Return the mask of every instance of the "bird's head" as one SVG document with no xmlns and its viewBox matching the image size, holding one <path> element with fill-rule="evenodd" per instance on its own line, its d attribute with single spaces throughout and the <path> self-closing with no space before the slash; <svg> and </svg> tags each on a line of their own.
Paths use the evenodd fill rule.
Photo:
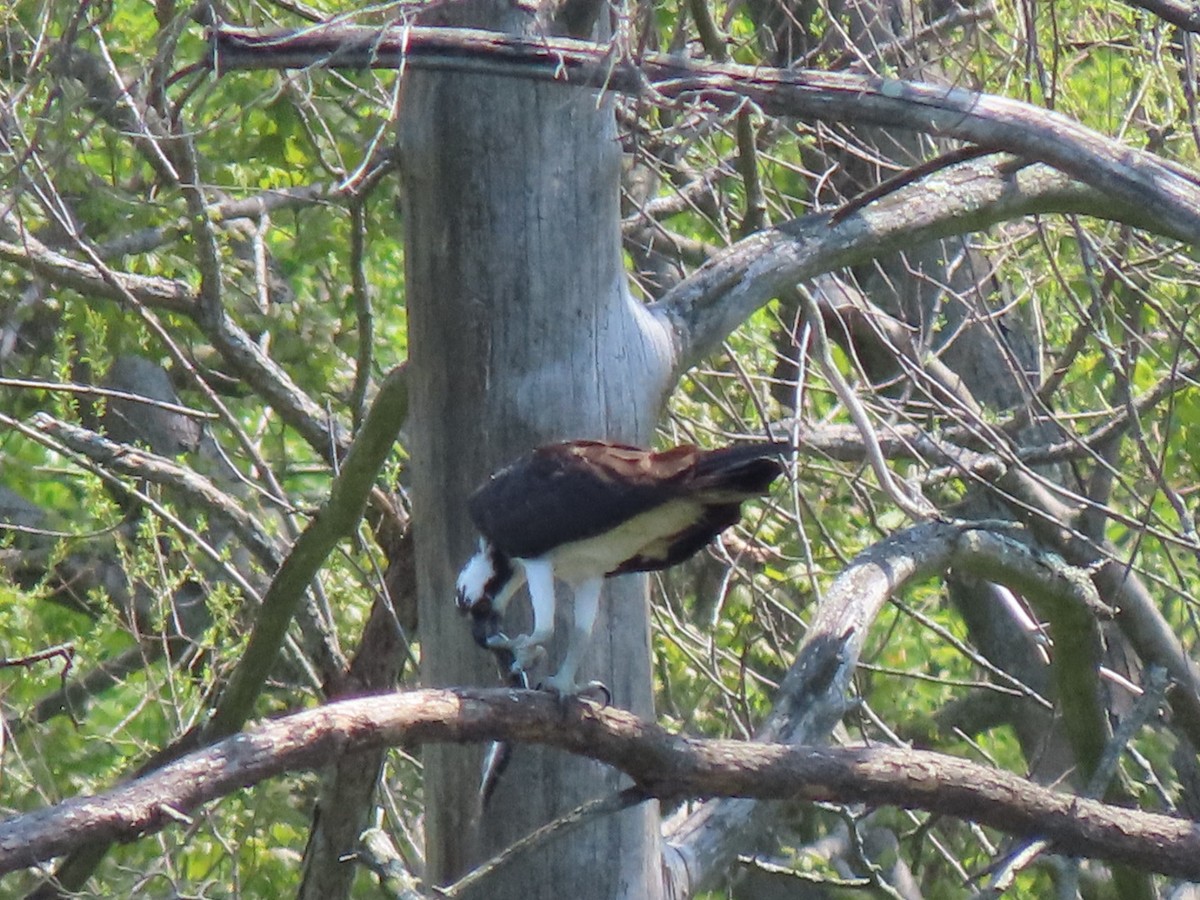
<svg viewBox="0 0 1200 900">
<path fill-rule="evenodd" d="M 478 552 L 472 556 L 460 573 L 456 585 L 456 604 L 460 612 L 471 616 L 473 637 L 480 646 L 490 650 L 489 640 L 500 633 L 499 615 L 492 606 L 497 595 L 514 574 L 511 562 L 487 540 L 481 538 Z"/>
<path fill-rule="evenodd" d="M 493 600 L 513 575 L 513 567 L 508 558 L 486 539 L 481 539 L 478 551 L 470 558 L 459 574 L 456 585 L 456 604 L 461 613 L 490 614 Z"/>
</svg>

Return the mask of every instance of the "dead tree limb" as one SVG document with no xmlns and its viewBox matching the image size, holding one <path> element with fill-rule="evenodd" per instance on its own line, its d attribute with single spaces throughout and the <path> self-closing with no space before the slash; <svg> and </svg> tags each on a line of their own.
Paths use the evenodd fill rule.
<svg viewBox="0 0 1200 900">
<path fill-rule="evenodd" d="M 520 741 L 552 745 L 609 763 L 627 773 L 648 797 L 736 796 L 898 806 L 957 816 L 1015 834 L 1046 839 L 1062 854 L 1110 859 L 1177 877 L 1200 881 L 1200 824 L 1111 805 L 1040 787 L 1013 774 L 941 754 L 883 747 L 823 748 L 681 737 L 624 711 L 575 701 L 564 708 L 557 699 L 538 691 L 420 690 L 344 701 L 272 721 L 187 756 L 158 771 L 93 797 L 79 798 L 0 822 L 0 874 L 37 863 L 95 840 L 127 841 L 189 820 L 200 805 L 285 772 L 321 768 L 347 754 L 383 747 L 433 742 Z"/>
</svg>

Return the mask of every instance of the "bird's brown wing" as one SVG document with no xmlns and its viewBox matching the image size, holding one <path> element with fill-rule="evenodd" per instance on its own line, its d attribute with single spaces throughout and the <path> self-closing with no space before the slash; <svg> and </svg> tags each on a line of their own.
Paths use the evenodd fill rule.
<svg viewBox="0 0 1200 900">
<path fill-rule="evenodd" d="M 692 495 L 711 502 L 742 500 L 767 493 L 771 484 L 784 470 L 782 459 L 792 454 L 794 448 L 787 442 L 762 442 L 737 444 L 713 450 L 701 451 L 687 473 L 686 489 Z"/>
<path fill-rule="evenodd" d="M 510 557 L 535 558 L 559 545 L 597 536 L 677 495 L 676 483 L 687 475 L 702 451 L 685 445 L 658 454 L 631 446 L 593 441 L 572 441 L 539 447 L 498 472 L 476 490 L 468 500 L 469 513 L 480 533 Z"/>
<path fill-rule="evenodd" d="M 702 549 L 721 533 L 736 524 L 741 519 L 741 505 L 744 500 L 766 493 L 772 483 L 783 471 L 782 457 L 792 453 L 792 446 L 785 442 L 744 444 L 701 452 L 691 460 L 681 479 L 676 479 L 676 492 L 690 496 L 702 505 L 703 514 L 684 529 L 651 542 L 609 574 L 663 570 L 682 562 Z"/>
<path fill-rule="evenodd" d="M 535 558 L 560 545 L 597 536 L 642 513 L 679 497 L 693 497 L 707 508 L 703 519 L 676 535 L 665 535 L 662 552 L 627 562 L 619 571 L 635 571 L 664 567 L 685 559 L 738 519 L 740 501 L 764 493 L 783 469 L 780 457 L 791 451 L 789 444 L 743 444 L 709 451 L 685 444 L 660 452 L 596 441 L 570 441 L 537 448 L 494 475 L 468 499 L 469 514 L 482 535 L 510 557 Z"/>
</svg>

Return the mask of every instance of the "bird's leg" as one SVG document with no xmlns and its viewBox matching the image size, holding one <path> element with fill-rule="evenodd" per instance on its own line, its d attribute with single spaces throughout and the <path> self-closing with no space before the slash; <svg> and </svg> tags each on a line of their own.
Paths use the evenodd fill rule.
<svg viewBox="0 0 1200 900">
<path fill-rule="evenodd" d="M 501 661 L 501 667 L 506 671 L 511 665 L 511 660 L 505 661 L 505 656 L 500 654 L 511 646 L 511 640 L 502 632 L 502 619 L 507 606 L 515 594 L 525 582 L 525 573 L 519 565 L 496 596 L 484 603 L 479 603 L 470 609 L 472 620 L 472 633 L 477 644 L 482 647 L 496 652 Z"/>
<path fill-rule="evenodd" d="M 543 681 L 540 686 L 564 697 L 587 693 L 604 694 L 606 704 L 610 696 L 606 687 L 600 682 L 590 682 L 582 686 L 575 682 L 575 676 L 589 645 L 591 633 L 597 616 L 600 596 L 603 584 L 603 578 L 595 578 L 583 582 L 574 589 L 574 620 L 568 647 L 562 663 L 556 673 Z"/>
<path fill-rule="evenodd" d="M 498 617 L 502 617 L 509 603 L 518 590 L 525 584 L 527 576 L 524 566 L 517 564 L 512 575 L 499 592 L 491 601 L 492 612 Z"/>
<path fill-rule="evenodd" d="M 507 606 L 517 591 L 525 582 L 525 575 L 522 567 L 518 567 L 496 595 L 485 603 L 480 603 L 471 609 L 473 620 L 472 629 L 476 642 L 482 647 L 496 651 L 508 649 L 513 641 L 502 632 L 502 619 Z M 502 663 L 507 670 L 509 663 Z"/>
<path fill-rule="evenodd" d="M 506 647 L 512 652 L 514 659 L 512 666 L 514 672 L 525 672 L 534 666 L 546 653 L 544 646 L 553 636 L 555 607 L 556 603 L 553 568 L 550 563 L 542 561 L 524 561 L 524 578 L 528 581 L 533 615 L 533 627 L 531 633 L 510 639 L 501 635 L 489 640 L 489 647 Z M 511 595 L 503 597 L 506 605 Z"/>
</svg>

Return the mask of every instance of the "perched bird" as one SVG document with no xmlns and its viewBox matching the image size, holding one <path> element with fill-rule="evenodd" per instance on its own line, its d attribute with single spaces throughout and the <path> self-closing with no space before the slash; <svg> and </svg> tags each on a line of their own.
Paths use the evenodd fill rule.
<svg viewBox="0 0 1200 900">
<path fill-rule="evenodd" d="M 516 683 L 524 683 L 525 674 L 545 653 L 545 645 L 553 636 L 557 578 L 574 590 L 574 625 L 563 661 L 555 674 L 543 680 L 540 687 L 566 696 L 592 689 L 607 690 L 597 683 L 580 686 L 575 680 L 596 617 L 603 579 L 618 574 L 665 569 L 691 556 L 740 519 L 742 501 L 764 494 L 784 469 L 782 458 L 793 451 L 787 442 L 739 444 L 709 451 L 685 445 L 658 452 L 586 439 L 540 446 L 494 474 L 467 500 L 470 515 L 481 536 L 478 550 L 457 577 L 458 609 L 471 616 L 474 640 L 500 657 Z M 511 638 L 500 630 L 504 612 L 515 593 L 527 582 L 533 607 L 532 633 Z"/>
</svg>

